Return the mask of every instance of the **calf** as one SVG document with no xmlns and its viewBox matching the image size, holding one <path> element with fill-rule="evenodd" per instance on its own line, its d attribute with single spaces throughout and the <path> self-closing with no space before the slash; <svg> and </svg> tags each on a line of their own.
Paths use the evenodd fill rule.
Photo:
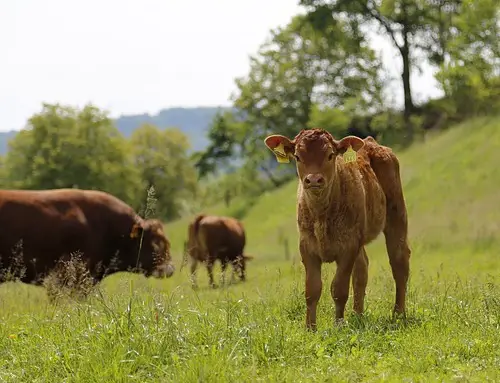
<svg viewBox="0 0 500 383">
<path fill-rule="evenodd" d="M 354 293 L 353 310 L 359 314 L 363 313 L 365 292 L 368 278 L 368 259 L 364 247 L 371 242 L 383 231 L 386 239 L 386 246 L 396 287 L 396 295 L 393 313 L 405 314 L 405 300 L 409 268 L 410 252 L 407 235 L 407 214 L 400 177 L 398 159 L 391 149 L 380 145 L 370 136 L 364 140 L 350 135 L 337 142 L 328 131 L 321 129 L 302 130 L 293 140 L 280 135 L 270 135 L 265 140 L 266 146 L 275 153 L 278 162 L 289 162 L 290 157 L 295 159 L 299 179 L 297 197 L 297 219 L 299 234 L 299 249 L 305 270 L 306 325 L 308 329 L 316 330 L 316 309 L 322 290 L 321 267 L 323 263 L 337 262 L 336 273 L 331 285 L 331 294 L 335 304 L 335 316 L 337 321 L 342 321 L 349 292 L 351 273 Z"/>
<path fill-rule="evenodd" d="M 244 254 L 244 249 L 246 240 L 244 228 L 240 221 L 231 217 L 212 216 L 200 214 L 190 223 L 188 230 L 188 239 L 186 244 L 185 255 L 189 254 L 191 258 L 191 281 L 194 287 L 196 287 L 195 273 L 197 268 L 198 262 L 206 263 L 209 279 L 209 283 L 212 287 L 216 287 L 213 276 L 213 266 L 216 260 L 220 260 L 222 269 L 222 280 L 224 277 L 226 268 L 228 263 L 232 263 L 234 276 L 234 272 L 239 271 L 241 281 L 245 280 L 246 261 L 250 260 L 252 257 Z"/>
</svg>

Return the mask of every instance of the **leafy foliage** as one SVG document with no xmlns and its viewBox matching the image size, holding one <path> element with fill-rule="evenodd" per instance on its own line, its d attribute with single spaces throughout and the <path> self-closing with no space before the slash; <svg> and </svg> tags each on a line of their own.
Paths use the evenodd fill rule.
<svg viewBox="0 0 500 383">
<path fill-rule="evenodd" d="M 156 205 L 156 214 L 162 217 L 176 218 L 181 213 L 183 199 L 192 197 L 196 189 L 196 172 L 187 155 L 189 144 L 187 137 L 177 128 L 161 130 L 151 124 L 145 124 L 133 132 L 131 139 L 131 145 L 133 149 L 133 161 L 140 174 L 143 192 L 140 201 L 144 201 L 140 209 L 145 209 L 147 191 L 152 185 L 155 189 Z"/>
<path fill-rule="evenodd" d="M 189 142 L 187 137 L 178 129 L 161 130 L 152 125 L 145 125 L 135 131 L 130 140 L 125 139 L 116 128 L 106 113 L 91 105 L 87 105 L 81 110 L 67 106 L 44 104 L 41 112 L 36 114 L 29 119 L 29 127 L 14 137 L 9 151 L 2 163 L 4 187 L 26 189 L 78 188 L 103 190 L 115 195 L 140 210 L 146 202 L 147 191 L 151 186 L 155 187 L 158 201 L 156 215 L 168 219 L 176 218 L 181 212 L 183 198 L 187 198 L 195 192 L 196 184 L 196 172 L 188 157 Z"/>
<path fill-rule="evenodd" d="M 129 202 L 135 201 L 139 184 L 138 174 L 132 165 L 127 143 L 112 124 L 108 116 L 94 106 L 88 105 L 81 110 L 66 106 L 44 104 L 41 112 L 36 114 L 29 119 L 29 128 L 20 132 L 11 142 L 10 149 L 5 159 L 5 167 L 8 172 L 6 183 L 9 187 L 26 189 L 77 188 L 105 190 Z"/>
</svg>

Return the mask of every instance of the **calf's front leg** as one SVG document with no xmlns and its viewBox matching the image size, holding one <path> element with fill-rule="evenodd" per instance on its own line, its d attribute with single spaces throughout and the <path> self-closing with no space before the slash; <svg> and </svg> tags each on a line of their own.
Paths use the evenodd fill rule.
<svg viewBox="0 0 500 383">
<path fill-rule="evenodd" d="M 321 261 L 319 257 L 309 251 L 303 242 L 301 242 L 300 249 L 302 260 L 305 270 L 306 275 L 305 286 L 305 296 L 307 309 L 306 310 L 306 328 L 309 330 L 316 331 L 317 327 L 316 320 L 317 305 L 321 295 L 322 291 L 321 266 Z"/>
<path fill-rule="evenodd" d="M 351 275 L 358 251 L 356 251 L 351 254 L 348 254 L 343 258 L 337 261 L 337 267 L 335 275 L 331 285 L 331 293 L 335 306 L 335 319 L 337 324 L 341 323 L 344 318 L 345 307 L 348 299 Z"/>
</svg>

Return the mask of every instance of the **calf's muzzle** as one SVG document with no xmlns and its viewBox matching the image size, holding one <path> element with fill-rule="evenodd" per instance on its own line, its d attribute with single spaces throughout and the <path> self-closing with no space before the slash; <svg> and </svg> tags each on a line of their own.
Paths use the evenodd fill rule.
<svg viewBox="0 0 500 383">
<path fill-rule="evenodd" d="M 312 174 L 309 174 L 304 177 L 304 183 L 307 189 L 308 188 L 322 188 L 325 184 L 325 179 L 322 174 L 316 173 Z"/>
</svg>

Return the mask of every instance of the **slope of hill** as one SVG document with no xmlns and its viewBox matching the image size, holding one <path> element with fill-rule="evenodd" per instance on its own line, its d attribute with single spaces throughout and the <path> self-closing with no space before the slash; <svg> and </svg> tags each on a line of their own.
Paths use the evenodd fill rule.
<svg viewBox="0 0 500 383">
<path fill-rule="evenodd" d="M 476 251 L 485 250 L 492 246 L 499 244 L 500 220 L 500 211 L 496 207 L 500 205 L 500 194 L 498 190 L 500 183 L 500 170 L 497 166 L 500 161 L 500 118 L 481 118 L 462 124 L 414 146 L 400 156 L 403 185 L 409 213 L 410 236 L 413 252 L 417 256 L 427 251 L 445 248 Z M 295 216 L 296 180 L 273 192 L 263 195 L 255 205 L 248 211 L 243 220 L 247 230 L 248 242 L 248 251 L 263 259 L 283 256 L 283 246 L 278 239 L 283 235 L 288 238 L 292 253 L 297 254 L 297 233 Z M 168 224 L 166 229 L 173 242 L 174 251 L 180 253 L 185 235 L 188 217 L 179 221 Z M 216 206 L 206 211 L 231 215 L 233 211 Z M 245 201 L 236 201 L 232 209 L 236 210 Z M 373 246 L 378 247 L 383 244 L 383 235 Z"/>
<path fill-rule="evenodd" d="M 202 150 L 207 146 L 208 142 L 206 135 L 207 130 L 217 112 L 221 112 L 231 109 L 226 107 L 195 107 L 191 108 L 169 108 L 161 110 L 155 115 L 144 114 L 136 115 L 123 115 L 114 120 L 118 129 L 125 137 L 129 137 L 134 130 L 144 123 L 150 123 L 155 125 L 162 129 L 170 127 L 177 127 L 189 137 L 191 144 L 191 150 L 196 151 Z M 0 155 L 4 155 L 8 150 L 8 141 L 17 134 L 17 131 L 10 131 L 6 132 L 0 132 Z"/>
</svg>

